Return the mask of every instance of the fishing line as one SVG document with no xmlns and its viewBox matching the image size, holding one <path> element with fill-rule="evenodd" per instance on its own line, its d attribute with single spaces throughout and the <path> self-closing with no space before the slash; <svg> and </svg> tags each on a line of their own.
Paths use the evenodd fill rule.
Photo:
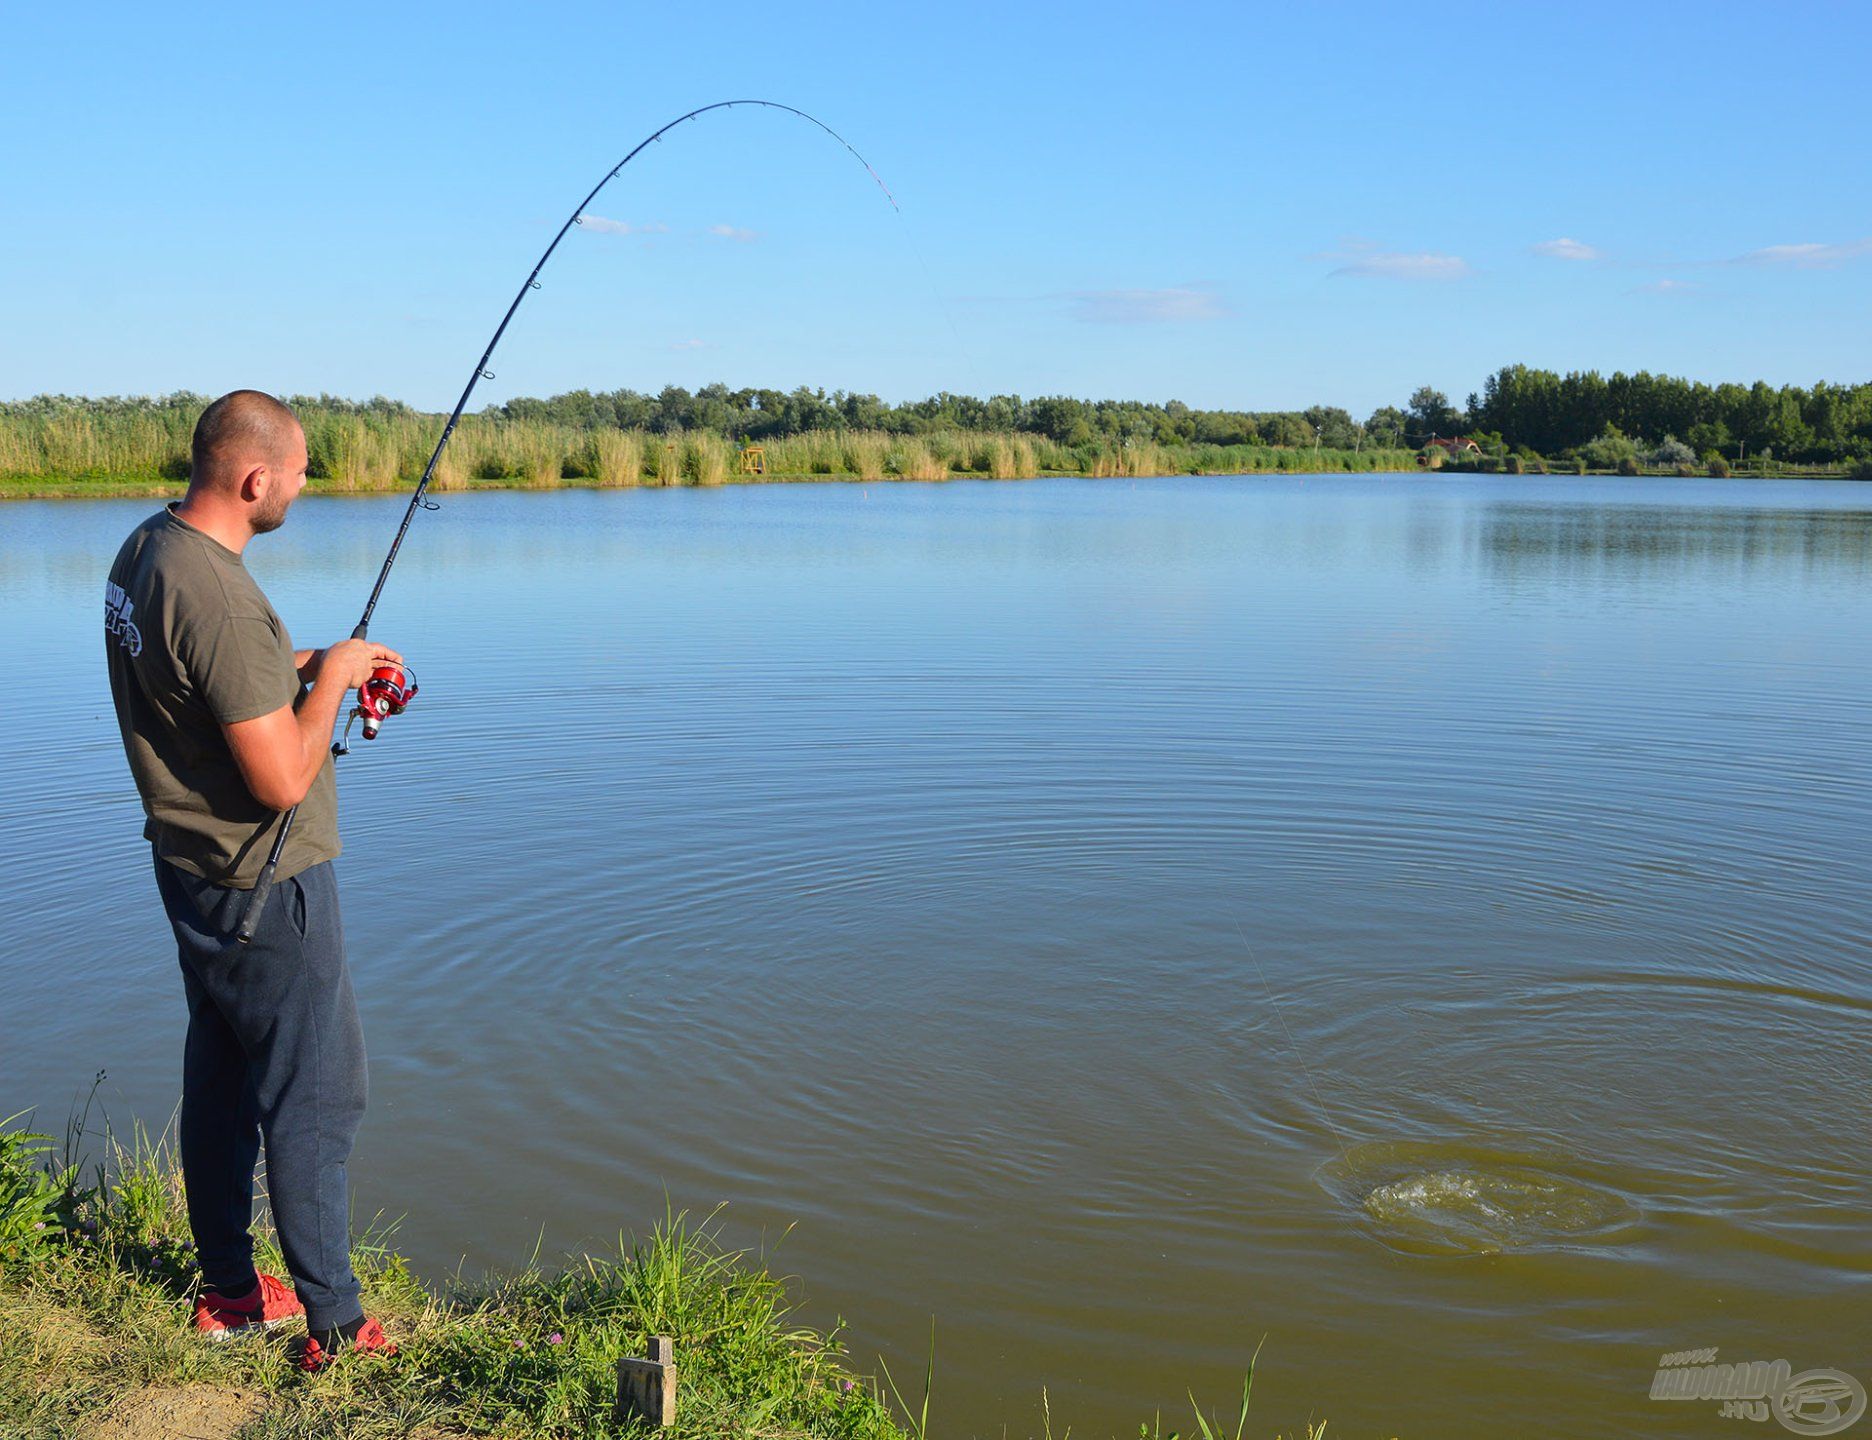
<svg viewBox="0 0 1872 1440">
<path fill-rule="evenodd" d="M 916 228 L 899 210 L 899 216 L 904 222 L 904 232 L 923 275 L 925 283 L 952 333 L 958 356 L 974 376 L 974 388 L 984 403 L 993 398 L 992 387 L 986 384 L 976 349 L 965 340 L 955 320 L 947 298 L 939 288 L 917 237 Z"/>
<path fill-rule="evenodd" d="M 1251 961 L 1259 974 L 1271 1005 L 1285 1035 L 1288 1046 L 1300 1066 L 1320 1114 L 1333 1136 L 1342 1156 L 1350 1170 L 1352 1163 L 1343 1135 L 1339 1130 L 1314 1081 L 1309 1067 L 1288 1026 L 1280 1004 L 1257 953 L 1249 942 L 1238 916 L 1231 913 L 1231 920 Z"/>
<path fill-rule="evenodd" d="M 573 225 L 581 224 L 587 207 L 624 167 L 675 127 L 714 111 L 749 106 L 781 111 L 807 121 L 839 144 L 860 163 L 898 215 L 902 212 L 892 192 L 869 161 L 844 137 L 816 117 L 796 107 L 764 99 L 740 99 L 712 103 L 683 114 L 651 133 L 611 168 L 572 211 L 523 282 L 469 376 L 415 488 L 351 638 L 367 639 L 370 621 L 413 518 L 419 509 L 437 509 L 425 496 L 441 456 L 480 380 L 495 378 L 489 364 L 514 315 L 528 294 L 540 288 L 539 275 Z M 250 944 L 263 914 L 298 806 L 286 810 L 266 861 L 249 896 L 235 933 L 241 945 Z M 372 731 L 367 688 L 360 691 L 359 712 L 364 713 L 367 737 Z M 401 704 L 376 711 L 378 719 L 401 710 Z M 347 752 L 342 739 L 331 746 L 334 757 Z M 398 687 L 407 680 L 399 668 Z M 415 686 L 408 684 L 408 694 L 413 697 Z"/>
</svg>

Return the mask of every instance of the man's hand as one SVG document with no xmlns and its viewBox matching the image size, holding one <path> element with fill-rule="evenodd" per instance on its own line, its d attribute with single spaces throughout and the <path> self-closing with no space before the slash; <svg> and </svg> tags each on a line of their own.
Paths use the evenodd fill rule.
<svg viewBox="0 0 1872 1440">
<path fill-rule="evenodd" d="M 347 639 L 324 650 L 321 654 L 316 673 L 315 686 L 321 686 L 331 680 L 340 691 L 361 687 L 376 668 L 387 663 L 400 665 L 404 663 L 401 653 L 372 640 Z"/>
<path fill-rule="evenodd" d="M 296 711 L 290 704 L 259 718 L 223 725 L 223 732 L 249 790 L 262 805 L 282 811 L 297 805 L 313 784 L 327 758 L 334 724 L 347 696 L 368 679 L 375 668 L 384 663 L 403 664 L 401 654 L 374 641 L 348 639 L 319 652 L 313 691 Z"/>
</svg>

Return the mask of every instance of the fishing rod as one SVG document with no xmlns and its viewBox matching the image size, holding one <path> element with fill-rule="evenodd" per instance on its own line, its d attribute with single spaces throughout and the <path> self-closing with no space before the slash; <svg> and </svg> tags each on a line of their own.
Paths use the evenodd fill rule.
<svg viewBox="0 0 1872 1440">
<path fill-rule="evenodd" d="M 801 109 L 765 99 L 737 99 L 704 105 L 674 119 L 650 134 L 602 177 L 561 226 L 520 287 L 475 366 L 420 477 L 351 638 L 366 640 L 372 615 L 417 510 L 439 508 L 424 498 L 437 464 L 478 382 L 495 377 L 488 364 L 524 298 L 540 288 L 539 275 L 571 228 L 583 223 L 586 207 L 638 155 L 677 126 L 713 111 L 748 106 L 778 110 L 805 120 L 836 141 L 861 164 L 898 214 L 902 211 L 887 185 L 861 153 L 829 125 Z M 350 718 L 363 720 L 365 738 L 374 738 L 383 719 L 401 712 L 416 692 L 413 677 L 404 665 L 379 667 L 359 690 L 359 703 Z M 285 811 L 266 861 L 250 894 L 235 934 L 241 945 L 251 944 L 277 876 L 278 866 L 296 815 L 297 805 Z M 334 758 L 349 753 L 345 737 L 331 745 Z M 349 737 L 350 719 L 343 734 Z"/>
</svg>

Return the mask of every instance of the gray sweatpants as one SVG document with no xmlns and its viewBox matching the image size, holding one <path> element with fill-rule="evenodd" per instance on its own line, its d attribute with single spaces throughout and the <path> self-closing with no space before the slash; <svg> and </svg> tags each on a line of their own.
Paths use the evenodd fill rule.
<svg viewBox="0 0 1872 1440">
<path fill-rule="evenodd" d="M 207 1286 L 235 1296 L 251 1289 L 254 1277 L 252 1223 L 255 1165 L 264 1136 L 268 1195 L 286 1265 L 312 1330 L 344 1326 L 360 1316 L 359 1283 L 350 1265 L 347 1161 L 366 1105 L 367 1077 L 363 1039 L 344 953 L 336 883 L 330 862 L 320 864 L 274 886 L 252 944 L 244 948 L 233 938 L 249 893 L 215 885 L 156 858 L 157 880 L 178 944 L 189 1012 L 179 1138 L 190 1221 Z"/>
</svg>

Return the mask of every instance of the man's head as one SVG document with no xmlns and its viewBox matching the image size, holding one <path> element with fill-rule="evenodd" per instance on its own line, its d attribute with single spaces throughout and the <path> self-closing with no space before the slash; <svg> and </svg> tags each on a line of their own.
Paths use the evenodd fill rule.
<svg viewBox="0 0 1872 1440">
<path fill-rule="evenodd" d="M 291 409 L 273 397 L 257 390 L 236 390 L 212 402 L 200 417 L 193 433 L 189 497 L 191 502 L 207 502 L 239 516 L 254 535 L 278 529 L 304 485 L 308 458 L 304 433 Z"/>
</svg>

